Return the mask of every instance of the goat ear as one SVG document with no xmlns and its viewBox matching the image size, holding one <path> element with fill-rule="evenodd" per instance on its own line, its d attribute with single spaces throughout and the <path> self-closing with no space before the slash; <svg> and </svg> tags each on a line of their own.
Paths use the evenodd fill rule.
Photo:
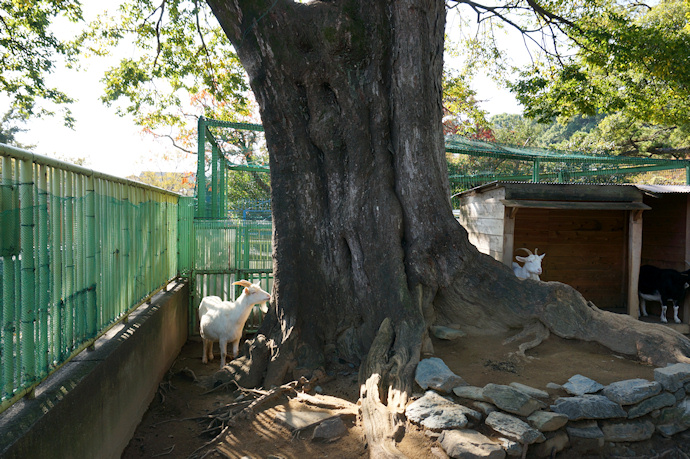
<svg viewBox="0 0 690 459">
<path fill-rule="evenodd" d="M 526 257 L 518 256 L 516 256 L 516 260 L 521 262 L 525 262 L 526 261 Z"/>
<path fill-rule="evenodd" d="M 244 290 L 244 294 L 248 296 L 250 293 L 249 288 L 245 287 Z"/>
<path fill-rule="evenodd" d="M 539 256 L 539 257 L 542 261 L 545 255 L 545 253 L 540 255 Z"/>
</svg>

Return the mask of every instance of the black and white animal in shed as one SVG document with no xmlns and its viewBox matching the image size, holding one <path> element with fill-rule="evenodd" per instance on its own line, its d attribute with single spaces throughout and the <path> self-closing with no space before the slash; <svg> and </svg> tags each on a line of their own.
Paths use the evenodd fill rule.
<svg viewBox="0 0 690 459">
<path fill-rule="evenodd" d="M 680 323 L 681 322 L 678 316 L 679 305 L 683 302 L 687 288 L 690 287 L 690 270 L 682 272 L 671 269 L 663 269 L 649 265 L 645 265 L 640 268 L 638 284 L 638 291 L 640 299 L 640 311 L 642 316 L 647 316 L 646 306 L 645 301 L 657 301 L 661 303 L 661 322 L 666 323 L 666 318 L 667 302 L 671 300 L 674 311 L 674 323 Z"/>
</svg>

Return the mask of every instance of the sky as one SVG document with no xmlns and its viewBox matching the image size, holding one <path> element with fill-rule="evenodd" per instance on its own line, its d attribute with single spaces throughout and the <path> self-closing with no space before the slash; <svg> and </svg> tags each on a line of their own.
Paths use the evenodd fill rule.
<svg viewBox="0 0 690 459">
<path fill-rule="evenodd" d="M 138 175 L 141 171 L 174 172 L 194 171 L 196 158 L 192 155 L 181 155 L 187 159 L 163 160 L 164 155 L 179 157 L 178 151 L 167 140 L 156 140 L 152 136 L 143 134 L 141 128 L 135 125 L 131 117 L 117 115 L 114 107 L 108 107 L 98 100 L 103 93 L 103 85 L 100 81 L 108 67 L 116 63 L 119 57 L 95 58 L 85 59 L 86 70 L 58 68 L 47 80 L 78 101 L 70 106 L 76 122 L 73 129 L 66 128 L 59 116 L 33 120 L 22 126 L 28 130 L 17 135 L 18 142 L 35 146 L 34 152 L 68 161 L 83 158 L 85 167 L 116 176 Z M 491 115 L 502 113 L 521 113 L 521 108 L 515 99 L 507 90 L 499 88 L 490 78 L 480 75 L 472 81 L 481 108 Z M 447 20 L 447 31 L 457 25 L 457 18 L 450 14 Z M 85 10 L 87 21 L 96 15 L 96 10 Z M 83 2 L 85 7 L 95 2 Z M 117 51 L 126 54 L 127 50 Z"/>
</svg>

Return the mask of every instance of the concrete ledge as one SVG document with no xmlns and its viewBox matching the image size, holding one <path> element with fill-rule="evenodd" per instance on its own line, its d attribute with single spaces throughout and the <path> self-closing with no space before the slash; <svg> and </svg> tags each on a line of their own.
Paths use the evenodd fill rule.
<svg viewBox="0 0 690 459">
<path fill-rule="evenodd" d="M 95 349 L 82 352 L 37 387 L 35 399 L 22 399 L 0 415 L 0 458 L 119 458 L 156 393 L 161 380 L 176 358 L 187 338 L 188 323 L 189 285 L 185 282 L 174 282 L 152 298 L 151 302 L 143 305 L 131 314 L 128 323 L 116 326 L 96 342 Z"/>
</svg>

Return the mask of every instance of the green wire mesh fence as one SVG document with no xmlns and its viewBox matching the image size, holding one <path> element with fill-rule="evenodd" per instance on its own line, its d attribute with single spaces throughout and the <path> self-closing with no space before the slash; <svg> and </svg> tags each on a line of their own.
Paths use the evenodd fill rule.
<svg viewBox="0 0 690 459">
<path fill-rule="evenodd" d="M 103 174 L 0 144 L 1 169 L 0 224 L 0 284 L 2 303 L 0 309 L 0 411 L 29 391 L 51 372 L 82 350 L 135 307 L 177 275 L 178 195 L 159 189 Z"/>
<path fill-rule="evenodd" d="M 668 184 L 688 184 L 688 173 L 690 161 L 684 160 L 642 157 L 630 157 L 584 154 L 551 150 L 529 147 L 520 147 L 480 141 L 476 141 L 456 136 L 446 138 L 446 148 L 449 178 L 452 195 L 492 181 L 524 181 L 535 182 L 620 184 L 625 183 Z"/>
</svg>

